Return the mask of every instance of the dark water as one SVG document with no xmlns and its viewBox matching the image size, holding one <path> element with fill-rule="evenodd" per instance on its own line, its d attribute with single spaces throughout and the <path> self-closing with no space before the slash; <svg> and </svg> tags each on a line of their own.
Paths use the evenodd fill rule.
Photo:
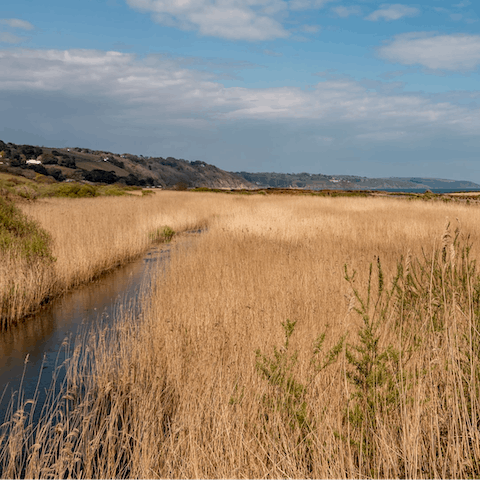
<svg viewBox="0 0 480 480">
<path fill-rule="evenodd" d="M 113 319 L 118 310 L 127 307 L 141 311 L 140 294 L 141 290 L 150 286 L 156 277 L 166 266 L 169 256 L 168 248 L 152 250 L 142 258 L 107 274 L 96 281 L 80 287 L 53 301 L 33 317 L 4 332 L 0 332 L 0 393 L 3 397 L 0 402 L 0 425 L 3 421 L 13 393 L 17 396 L 20 384 L 26 400 L 32 398 L 39 383 L 40 404 L 50 386 L 55 367 L 65 359 L 67 339 L 73 340 L 80 328 L 85 329 L 100 322 L 104 325 Z"/>
<path fill-rule="evenodd" d="M 433 193 L 439 194 L 448 193 L 471 193 L 469 192 L 475 193 L 480 190 L 464 190 L 454 189 L 428 188 Z M 402 190 L 396 189 L 380 189 L 380 191 L 383 191 L 395 193 L 412 193 L 423 194 L 425 191 L 425 189 L 400 189 Z"/>
</svg>

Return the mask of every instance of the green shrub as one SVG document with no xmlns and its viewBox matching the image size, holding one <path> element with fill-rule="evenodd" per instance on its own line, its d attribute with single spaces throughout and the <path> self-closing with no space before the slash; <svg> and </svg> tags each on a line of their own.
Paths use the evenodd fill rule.
<svg viewBox="0 0 480 480">
<path fill-rule="evenodd" d="M 23 185 L 14 189 L 15 193 L 21 197 L 28 200 L 34 200 L 39 196 L 38 191 L 33 188 L 32 186 L 28 185 Z"/>
<path fill-rule="evenodd" d="M 170 227 L 169 226 L 165 226 L 164 228 L 163 226 L 162 234 L 165 241 L 168 242 L 172 239 L 176 232 Z"/>
<path fill-rule="evenodd" d="M 327 352 L 323 353 L 323 346 L 326 335 L 326 331 L 314 341 L 310 359 L 308 375 L 305 382 L 300 381 L 296 368 L 298 357 L 298 351 L 291 352 L 290 345 L 290 339 L 294 332 L 296 323 L 288 320 L 282 323 L 285 339 L 284 343 L 280 348 L 273 346 L 273 355 L 265 355 L 257 348 L 256 355 L 256 368 L 258 372 L 268 383 L 270 388 L 261 398 L 264 413 L 260 420 L 265 433 L 273 439 L 281 438 L 281 434 L 278 429 L 279 423 L 274 419 L 279 416 L 282 420 L 282 424 L 288 427 L 290 431 L 296 438 L 296 448 L 301 449 L 304 460 L 307 464 L 312 464 L 313 448 L 311 438 L 315 425 L 315 415 L 307 400 L 310 387 L 318 375 L 335 362 L 342 350 L 345 337 L 341 338 L 334 347 Z M 230 404 L 234 403 L 235 399 L 231 399 Z"/>
<path fill-rule="evenodd" d="M 0 196 L 0 252 L 9 254 L 18 255 L 32 262 L 39 259 L 47 261 L 53 261 L 54 259 L 51 253 L 51 239 L 47 232 L 40 228 L 37 223 L 29 219 L 10 201 Z"/>
<path fill-rule="evenodd" d="M 92 185 L 91 185 L 86 184 L 82 185 L 79 191 L 77 196 L 82 197 L 95 197 L 97 194 L 97 189 L 96 187 Z"/>
<path fill-rule="evenodd" d="M 92 185 L 87 184 L 69 183 L 64 184 L 59 184 L 52 186 L 50 190 L 46 194 L 47 196 L 58 197 L 67 197 L 71 198 L 84 197 L 93 197 L 97 196 L 97 187 Z"/>
<path fill-rule="evenodd" d="M 110 186 L 100 190 L 98 193 L 101 195 L 110 196 L 120 196 L 127 195 L 127 192 L 123 189 L 116 186 Z"/>
<path fill-rule="evenodd" d="M 400 392 L 403 381 L 400 359 L 405 357 L 392 345 L 382 346 L 380 342 L 380 332 L 392 310 L 397 291 L 397 287 L 401 274 L 401 269 L 399 269 L 391 287 L 386 289 L 380 259 L 377 259 L 377 286 L 375 294 L 373 290 L 373 265 L 370 266 L 366 298 L 362 298 L 354 283 L 355 272 L 350 276 L 345 264 L 345 279 L 350 283 L 355 298 L 359 306 L 353 309 L 362 317 L 363 325 L 358 332 L 356 343 L 346 345 L 346 359 L 351 368 L 345 373 L 353 388 L 346 416 L 352 428 L 351 447 L 356 450 L 357 458 L 365 457 L 366 466 L 371 460 L 370 473 L 373 477 L 378 475 L 373 466 L 379 450 L 376 436 L 378 419 L 387 417 L 391 410 L 398 409 Z"/>
<path fill-rule="evenodd" d="M 150 240 L 153 242 L 170 242 L 175 234 L 176 233 L 172 228 L 168 226 L 164 226 L 155 230 L 155 231 L 150 234 Z"/>
</svg>

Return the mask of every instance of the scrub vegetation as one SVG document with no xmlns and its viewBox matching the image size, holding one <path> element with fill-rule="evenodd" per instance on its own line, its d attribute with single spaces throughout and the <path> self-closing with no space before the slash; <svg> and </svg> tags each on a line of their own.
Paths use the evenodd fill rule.
<svg viewBox="0 0 480 480">
<path fill-rule="evenodd" d="M 79 228 L 62 239 L 75 257 L 62 271 L 66 272 L 88 254 L 76 252 L 87 239 L 75 240 L 81 229 L 97 236 L 97 230 L 117 229 L 112 238 L 131 237 L 134 230 L 165 237 L 164 224 L 176 231 L 208 224 L 208 229 L 188 246 L 179 242 L 172 252 L 168 270 L 145 295 L 146 310 L 137 318 L 125 310 L 112 327 L 79 337 L 64 368 L 68 371 L 60 394 L 51 400 L 38 425 L 31 422 L 30 403 L 15 409 L 0 431 L 0 463 L 3 477 L 214 478 L 341 478 L 352 477 L 401 478 L 476 477 L 480 475 L 479 393 L 480 383 L 480 279 L 476 261 L 479 257 L 480 211 L 476 206 L 438 202 L 412 202 L 391 198 L 349 198 L 223 195 L 210 193 L 163 192 L 144 198 L 79 200 L 76 221 L 62 199 L 46 200 L 25 210 L 54 237 L 63 215 Z M 55 241 L 53 251 L 59 265 L 68 260 Z M 120 201 L 135 206 L 125 222 L 126 204 L 115 210 Z M 92 221 L 95 210 L 109 213 Z M 137 213 L 149 210 L 141 222 Z"/>
<path fill-rule="evenodd" d="M 141 187 L 136 187 L 120 185 L 97 185 L 74 182 L 56 182 L 51 178 L 40 174 L 36 174 L 35 179 L 29 179 L 16 175 L 6 174 L 0 172 L 0 193 L 4 196 L 10 196 L 16 198 L 32 201 L 41 198 L 63 197 L 70 198 L 78 198 L 104 196 L 120 196 L 127 195 L 135 191 L 141 191 Z"/>
</svg>

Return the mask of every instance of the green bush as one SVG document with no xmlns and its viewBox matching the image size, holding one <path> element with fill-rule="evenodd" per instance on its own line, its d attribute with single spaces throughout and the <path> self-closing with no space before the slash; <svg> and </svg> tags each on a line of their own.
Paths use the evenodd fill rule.
<svg viewBox="0 0 480 480">
<path fill-rule="evenodd" d="M 296 323 L 288 320 L 282 323 L 285 339 L 284 343 L 281 347 L 273 346 L 273 355 L 267 355 L 256 349 L 256 369 L 262 378 L 266 380 L 270 388 L 262 397 L 263 414 L 260 420 L 265 433 L 273 439 L 281 438 L 282 434 L 278 429 L 279 423 L 274 419 L 280 417 L 282 421 L 281 425 L 287 426 L 290 431 L 296 438 L 296 448 L 303 451 L 302 455 L 307 464 L 311 464 L 313 456 L 313 447 L 311 439 L 315 426 L 315 415 L 312 407 L 308 401 L 308 393 L 316 377 L 327 368 L 336 362 L 343 348 L 345 337 L 341 337 L 335 346 L 328 351 L 324 352 L 325 331 L 313 342 L 308 373 L 306 381 L 300 381 L 297 369 L 298 351 L 291 352 L 290 339 L 294 332 Z M 229 403 L 232 404 L 237 400 L 232 398 Z"/>
<path fill-rule="evenodd" d="M 97 194 L 97 188 L 91 185 L 85 184 L 83 185 L 82 185 L 79 191 L 77 196 L 82 197 L 95 197 Z"/>
<path fill-rule="evenodd" d="M 47 196 L 58 197 L 67 197 L 71 198 L 84 197 L 93 197 L 97 196 L 97 187 L 93 186 L 93 185 L 73 183 L 69 183 L 67 184 L 61 184 L 55 185 L 47 192 Z"/>
<path fill-rule="evenodd" d="M 10 201 L 0 196 L 0 252 L 18 255 L 32 262 L 39 259 L 47 261 L 53 261 L 54 259 L 51 253 L 51 239 L 47 232 L 40 228 L 37 223 L 29 219 Z"/>
<path fill-rule="evenodd" d="M 153 242 L 170 242 L 176 232 L 170 227 L 169 226 L 165 226 L 155 230 L 155 231 L 150 234 L 150 240 Z"/>
</svg>

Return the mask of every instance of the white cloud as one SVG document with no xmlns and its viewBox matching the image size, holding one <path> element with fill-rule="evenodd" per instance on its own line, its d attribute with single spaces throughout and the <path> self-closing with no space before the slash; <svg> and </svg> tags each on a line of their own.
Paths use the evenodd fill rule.
<svg viewBox="0 0 480 480">
<path fill-rule="evenodd" d="M 319 9 L 323 8 L 326 4 L 336 0 L 289 0 L 289 8 L 292 10 L 302 10 L 315 9 Z"/>
<path fill-rule="evenodd" d="M 26 39 L 27 38 L 23 37 L 7 32 L 0 32 L 0 43 L 16 44 L 20 43 Z"/>
<path fill-rule="evenodd" d="M 298 31 L 309 34 L 313 34 L 318 33 L 321 29 L 322 28 L 318 25 L 302 25 L 302 26 L 298 28 Z"/>
<path fill-rule="evenodd" d="M 332 11 L 342 18 L 346 18 L 352 15 L 356 16 L 361 15 L 362 11 L 360 7 L 358 6 L 351 6 L 347 7 L 343 6 L 340 6 L 332 8 Z"/>
<path fill-rule="evenodd" d="M 152 18 L 158 23 L 186 30 L 197 30 L 203 35 L 220 37 L 232 40 L 244 39 L 253 41 L 287 37 L 289 33 L 283 26 L 281 22 L 282 15 L 287 9 L 287 3 L 282 0 L 222 0 L 211 1 L 205 0 L 127 0 L 128 5 L 143 12 L 152 13 Z"/>
<path fill-rule="evenodd" d="M 319 148 L 333 152 L 323 160 L 322 167 L 318 162 L 297 164 L 300 170 L 332 168 L 339 158 L 351 159 L 355 151 L 355 162 L 370 162 L 375 151 L 380 161 L 390 162 L 394 157 L 401 163 L 404 155 L 421 161 L 427 148 L 438 162 L 442 156 L 446 172 L 451 166 L 450 150 L 443 149 L 442 141 L 452 145 L 475 165 L 478 152 L 467 145 L 477 145 L 480 128 L 480 110 L 478 98 L 462 103 L 465 98 L 429 97 L 417 94 L 404 94 L 379 88 L 375 91 L 349 78 L 327 76 L 315 85 L 304 89 L 291 87 L 267 88 L 224 87 L 213 74 L 187 67 L 183 61 L 156 55 L 139 58 L 132 54 L 85 50 L 37 50 L 8 48 L 0 51 L 0 103 L 5 114 L 0 119 L 0 130 L 8 141 L 57 145 L 76 144 L 111 150 L 199 158 L 233 170 L 241 170 L 239 152 L 244 151 L 251 160 L 251 168 L 260 168 L 261 158 L 284 163 L 283 168 L 291 168 L 291 158 L 318 158 Z"/>
<path fill-rule="evenodd" d="M 373 92 L 351 79 L 326 79 L 310 89 L 288 87 L 255 89 L 235 87 L 226 88 L 207 73 L 184 68 L 171 59 L 155 56 L 139 59 L 131 54 L 85 50 L 41 50 L 18 49 L 0 51 L 0 91 L 25 92 L 52 92 L 77 98 L 99 98 L 116 105 L 120 116 L 133 123 L 151 125 L 167 122 L 193 122 L 203 126 L 234 120 L 296 121 L 307 120 L 327 124 L 352 124 L 366 133 L 373 131 L 399 131 L 426 128 L 446 127 L 477 133 L 480 128 L 480 111 L 443 101 L 437 103 L 418 95 Z"/>
<path fill-rule="evenodd" d="M 396 36 L 391 43 L 380 48 L 379 51 L 380 56 L 390 61 L 408 65 L 414 65 L 418 64 L 434 70 L 466 71 L 476 69 L 480 64 L 480 35 L 465 35 L 459 34 L 430 36 L 424 33 L 417 33 L 415 34 L 407 34 Z"/>
<path fill-rule="evenodd" d="M 13 19 L 0 19 L 0 23 L 2 24 L 6 24 L 12 28 L 17 28 L 25 30 L 30 30 L 34 29 L 34 26 L 29 22 L 24 20 L 12 18 Z"/>
<path fill-rule="evenodd" d="M 382 19 L 388 21 L 397 20 L 404 17 L 410 17 L 418 15 L 420 13 L 419 9 L 400 4 L 382 4 L 379 9 L 371 13 L 366 19 L 372 21 L 377 21 Z"/>
<path fill-rule="evenodd" d="M 290 33 L 283 25 L 289 11 L 292 11 L 323 8 L 327 3 L 337 0 L 126 0 L 129 6 L 139 11 L 151 14 L 154 21 L 164 25 L 185 30 L 193 30 L 207 36 L 213 36 L 233 40 L 241 40 L 258 41 L 289 37 Z"/>
</svg>

